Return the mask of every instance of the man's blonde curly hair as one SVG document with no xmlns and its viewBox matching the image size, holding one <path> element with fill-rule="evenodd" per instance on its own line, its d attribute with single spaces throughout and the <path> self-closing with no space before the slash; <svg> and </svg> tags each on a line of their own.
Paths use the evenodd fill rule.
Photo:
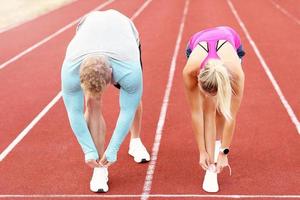
<svg viewBox="0 0 300 200">
<path fill-rule="evenodd" d="M 81 86 L 84 92 L 87 93 L 92 96 L 96 96 L 102 93 L 103 91 L 106 87 L 111 81 L 111 69 L 107 59 L 105 56 L 93 56 L 85 59 L 82 63 L 80 67 L 80 80 Z"/>
</svg>

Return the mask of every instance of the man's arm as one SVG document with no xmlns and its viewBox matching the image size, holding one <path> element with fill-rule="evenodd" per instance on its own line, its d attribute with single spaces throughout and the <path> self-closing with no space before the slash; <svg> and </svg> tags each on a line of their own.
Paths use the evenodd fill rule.
<svg viewBox="0 0 300 200">
<path fill-rule="evenodd" d="M 95 146 L 90 133 L 88 129 L 87 124 L 85 120 L 83 112 L 84 98 L 82 92 L 83 91 L 79 91 L 71 94 L 63 93 L 63 98 L 67 111 L 70 124 L 73 131 L 85 155 L 85 161 L 92 160 L 97 160 L 99 157 Z"/>
<path fill-rule="evenodd" d="M 95 160 L 99 159 L 98 153 L 86 123 L 84 116 L 84 96 L 82 91 L 80 87 L 79 79 L 80 78 L 73 74 L 68 71 L 68 66 L 64 66 L 62 70 L 62 94 L 71 127 L 85 155 L 85 161 L 94 159 Z"/>
<path fill-rule="evenodd" d="M 115 162 L 117 159 L 117 154 L 121 144 L 125 138 L 128 133 L 133 121 L 136 111 L 141 99 L 143 86 L 142 79 L 142 73 L 139 65 L 137 72 L 129 74 L 126 78 L 125 76 L 120 82 L 121 87 L 120 92 L 120 111 L 116 126 L 112 136 L 109 144 L 106 150 L 105 154 L 107 161 L 111 162 Z"/>
</svg>

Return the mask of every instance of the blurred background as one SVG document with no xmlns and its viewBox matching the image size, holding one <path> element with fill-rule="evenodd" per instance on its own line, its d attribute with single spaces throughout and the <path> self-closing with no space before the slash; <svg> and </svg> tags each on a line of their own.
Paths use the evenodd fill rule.
<svg viewBox="0 0 300 200">
<path fill-rule="evenodd" d="M 23 23 L 36 17 L 44 14 L 50 11 L 58 8 L 64 5 L 78 0 L 0 0 L 0 30 L 8 29 L 9 28 L 17 25 L 18 24 Z"/>
</svg>

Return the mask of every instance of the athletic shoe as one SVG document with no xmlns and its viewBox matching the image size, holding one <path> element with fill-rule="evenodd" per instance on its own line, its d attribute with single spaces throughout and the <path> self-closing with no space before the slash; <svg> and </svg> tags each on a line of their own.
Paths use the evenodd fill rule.
<svg viewBox="0 0 300 200">
<path fill-rule="evenodd" d="M 215 147 L 214 158 L 214 162 L 217 163 L 218 156 L 220 151 L 221 145 L 221 141 L 219 140 L 218 139 L 215 143 Z M 228 165 L 227 167 L 229 168 L 229 174 L 231 177 L 232 173 L 231 168 L 229 164 Z"/>
<path fill-rule="evenodd" d="M 218 156 L 220 151 L 221 145 L 221 141 L 219 140 L 218 139 L 215 143 L 215 147 L 214 158 L 214 162 L 217 163 Z"/>
<path fill-rule="evenodd" d="M 92 192 L 103 193 L 107 192 L 109 188 L 108 187 L 108 183 L 107 185 L 108 179 L 108 169 L 104 167 L 100 167 L 100 168 L 97 167 L 95 168 L 94 169 L 92 178 L 90 182 L 90 189 Z"/>
<path fill-rule="evenodd" d="M 202 187 L 204 191 L 212 193 L 213 192 L 218 192 L 219 190 L 217 175 L 216 170 L 216 166 L 213 164 L 211 164 L 205 174 L 205 175 Z"/>
<path fill-rule="evenodd" d="M 129 155 L 133 156 L 134 157 L 134 161 L 138 163 L 144 163 L 150 161 L 150 156 L 145 147 L 142 143 L 140 139 L 141 138 L 135 138 L 130 140 L 129 151 L 128 150 Z"/>
</svg>

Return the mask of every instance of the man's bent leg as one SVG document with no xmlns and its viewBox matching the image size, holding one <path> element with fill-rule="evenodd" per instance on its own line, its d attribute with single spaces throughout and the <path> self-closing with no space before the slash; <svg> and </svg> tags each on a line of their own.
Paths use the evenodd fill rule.
<svg viewBox="0 0 300 200">
<path fill-rule="evenodd" d="M 142 102 L 140 102 L 140 103 L 135 114 L 135 116 L 130 130 L 131 134 L 131 139 L 138 138 L 140 137 L 141 126 L 142 116 Z"/>
<path fill-rule="evenodd" d="M 144 162 L 148 162 L 150 160 L 150 156 L 146 149 L 142 143 L 140 137 L 141 128 L 142 112 L 142 102 L 141 102 L 138 107 L 136 113 L 130 130 L 131 132 L 131 137 L 129 149 L 129 154 L 134 157 L 135 162 L 140 163 Z"/>
</svg>

